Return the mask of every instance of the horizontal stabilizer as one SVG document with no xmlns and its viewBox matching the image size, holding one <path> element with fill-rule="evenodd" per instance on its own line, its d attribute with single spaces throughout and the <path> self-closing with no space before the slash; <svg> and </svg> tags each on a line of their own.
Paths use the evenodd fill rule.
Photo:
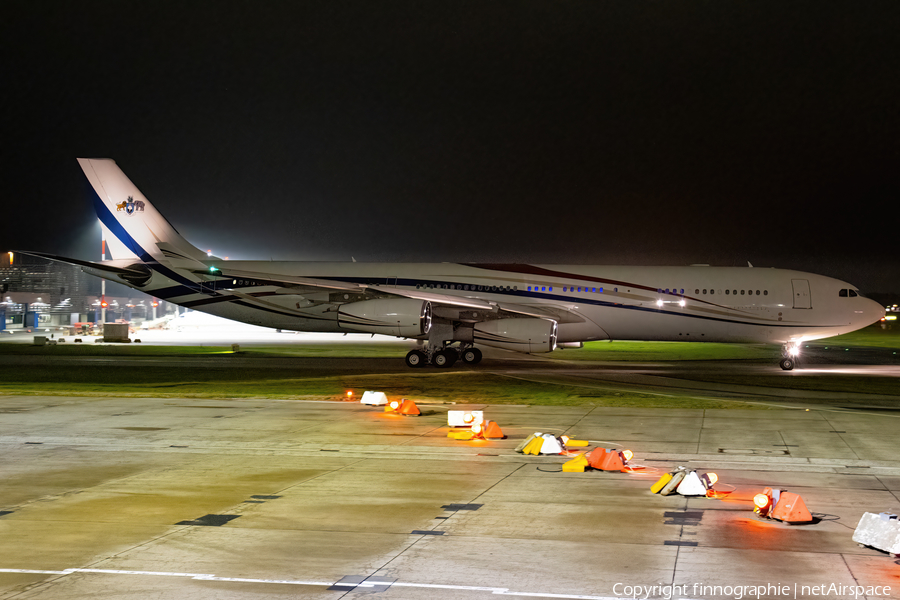
<svg viewBox="0 0 900 600">
<path fill-rule="evenodd" d="M 73 265 L 81 267 L 86 273 L 103 278 L 117 281 L 140 288 L 146 284 L 152 277 L 153 273 L 147 265 L 134 259 L 123 259 L 100 262 L 95 262 L 58 256 L 44 253 L 30 252 L 23 251 L 22 254 Z"/>
</svg>

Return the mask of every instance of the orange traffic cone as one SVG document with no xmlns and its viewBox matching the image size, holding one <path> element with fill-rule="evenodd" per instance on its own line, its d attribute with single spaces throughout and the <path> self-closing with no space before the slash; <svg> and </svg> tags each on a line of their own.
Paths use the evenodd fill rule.
<svg viewBox="0 0 900 600">
<path fill-rule="evenodd" d="M 599 468 L 600 463 L 602 459 L 606 452 L 606 449 L 598 447 L 591 450 L 584 455 L 588 461 L 588 465 L 592 468 Z"/>
<path fill-rule="evenodd" d="M 802 498 L 798 494 L 782 491 L 779 499 L 770 515 L 772 518 L 780 520 L 787 523 L 792 523 L 811 522 L 813 519 Z"/>
<path fill-rule="evenodd" d="M 600 461 L 600 466 L 595 468 L 607 471 L 620 471 L 624 469 L 625 465 L 618 451 L 612 450 L 608 450 Z"/>
<path fill-rule="evenodd" d="M 595 448 L 586 454 L 590 467 L 600 470 L 613 471 L 620 471 L 625 467 L 621 457 L 617 451 L 613 450 L 608 450 L 604 448 Z"/>
<path fill-rule="evenodd" d="M 397 411 L 400 414 L 407 416 L 417 416 L 421 415 L 421 412 L 415 403 L 411 400 L 403 399 Z"/>
<path fill-rule="evenodd" d="M 485 439 L 505 439 L 506 437 L 497 423 L 493 421 L 487 421 L 484 423 L 484 427 L 482 435 Z"/>
</svg>

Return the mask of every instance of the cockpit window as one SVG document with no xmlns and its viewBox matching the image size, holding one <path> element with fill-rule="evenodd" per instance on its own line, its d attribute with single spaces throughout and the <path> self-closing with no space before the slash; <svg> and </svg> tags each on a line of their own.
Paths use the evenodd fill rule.
<svg viewBox="0 0 900 600">
<path fill-rule="evenodd" d="M 838 292 L 840 297 L 856 297 L 863 295 L 856 290 L 850 289 L 842 289 Z"/>
<path fill-rule="evenodd" d="M 849 292 L 850 297 L 855 297 L 859 296 L 858 292 L 852 289 L 850 289 Z"/>
<path fill-rule="evenodd" d="M 839 293 L 839 296 L 842 297 L 848 297 L 848 294 L 849 290 L 847 289 L 841 289 Z"/>
</svg>

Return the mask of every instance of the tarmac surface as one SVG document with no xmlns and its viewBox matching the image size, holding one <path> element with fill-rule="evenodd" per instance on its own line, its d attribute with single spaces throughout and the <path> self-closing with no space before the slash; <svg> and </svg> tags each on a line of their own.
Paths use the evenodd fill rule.
<svg viewBox="0 0 900 600">
<path fill-rule="evenodd" d="M 422 417 L 402 417 L 354 402 L 257 399 L 107 398 L 0 395 L 0 599 L 155 598 L 470 599 L 504 597 L 609 599 L 614 598 L 900 598 L 900 559 L 858 544 L 850 538 L 863 512 L 900 512 L 900 385 L 897 395 L 792 390 L 785 386 L 709 382 L 729 371 L 744 378 L 825 376 L 900 377 L 891 360 L 827 361 L 787 374 L 770 365 L 734 362 L 614 364 L 501 358 L 487 353 L 481 369 L 516 378 L 663 395 L 752 400 L 757 410 L 452 405 L 452 398 L 421 404 Z M 514 447 L 533 432 L 564 434 L 604 447 L 633 450 L 634 472 L 561 473 L 564 456 L 522 456 Z M 406 372 L 397 359 L 255 358 L 230 356 L 239 369 L 288 364 L 323 372 Z M 817 521 L 795 526 L 754 516 L 751 497 L 767 486 L 798 492 Z M 653 495 L 648 489 L 661 474 L 679 465 L 719 474 L 716 499 Z M 509 437 L 498 441 L 459 441 L 448 438 L 447 409 L 482 409 Z M 222 357 L 146 358 L 174 368 L 199 368 Z M 53 361 L 103 362 L 104 357 L 54 357 Z M 45 357 L 5 356 L 25 366 Z"/>
<path fill-rule="evenodd" d="M 891 586 L 864 597 L 900 598 L 900 563 L 881 551 L 859 547 L 850 539 L 862 512 L 900 511 L 900 464 L 896 448 L 898 425 L 895 415 L 835 409 L 710 410 L 497 406 L 483 407 L 509 437 L 501 441 L 462 442 L 447 438 L 446 404 L 422 405 L 423 417 L 405 417 L 349 402 L 39 397 L 1 397 L 0 598 L 262 598 L 484 598 L 506 595 L 555 598 L 632 597 L 635 586 L 686 586 L 673 596 L 689 598 L 737 598 L 736 589 L 704 590 L 702 586 L 790 586 L 790 593 L 754 594 L 766 598 L 798 597 L 847 598 L 847 593 L 812 593 L 813 586 Z M 522 456 L 513 447 L 534 431 L 573 435 L 604 447 L 632 449 L 640 469 L 632 473 L 560 473 L 563 456 Z M 767 485 L 799 492 L 820 523 L 795 527 L 754 517 L 751 499 Z M 652 495 L 648 487 L 676 464 L 718 473 L 720 499 Z M 664 587 L 637 597 L 664 598 L 673 594 Z"/>
</svg>

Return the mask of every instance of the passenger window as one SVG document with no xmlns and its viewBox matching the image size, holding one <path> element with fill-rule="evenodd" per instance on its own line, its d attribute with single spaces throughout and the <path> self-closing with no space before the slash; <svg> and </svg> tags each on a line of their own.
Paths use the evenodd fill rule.
<svg viewBox="0 0 900 600">
<path fill-rule="evenodd" d="M 764 290 L 763 293 L 763 295 L 767 295 L 768 294 L 767 290 Z"/>
<path fill-rule="evenodd" d="M 546 289 L 543 285 L 541 288 L 542 293 L 544 291 L 546 291 Z"/>
<path fill-rule="evenodd" d="M 744 295 L 745 293 L 744 289 L 743 291 L 742 289 L 740 292 L 741 295 Z"/>
<path fill-rule="evenodd" d="M 699 289 L 695 289 L 695 295 L 700 293 L 700 290 Z"/>
<path fill-rule="evenodd" d="M 758 295 L 760 295 L 760 291 L 758 290 L 756 290 L 755 294 Z"/>
<path fill-rule="evenodd" d="M 730 291 L 731 290 L 726 289 L 725 291 L 726 295 L 729 295 Z"/>
</svg>

